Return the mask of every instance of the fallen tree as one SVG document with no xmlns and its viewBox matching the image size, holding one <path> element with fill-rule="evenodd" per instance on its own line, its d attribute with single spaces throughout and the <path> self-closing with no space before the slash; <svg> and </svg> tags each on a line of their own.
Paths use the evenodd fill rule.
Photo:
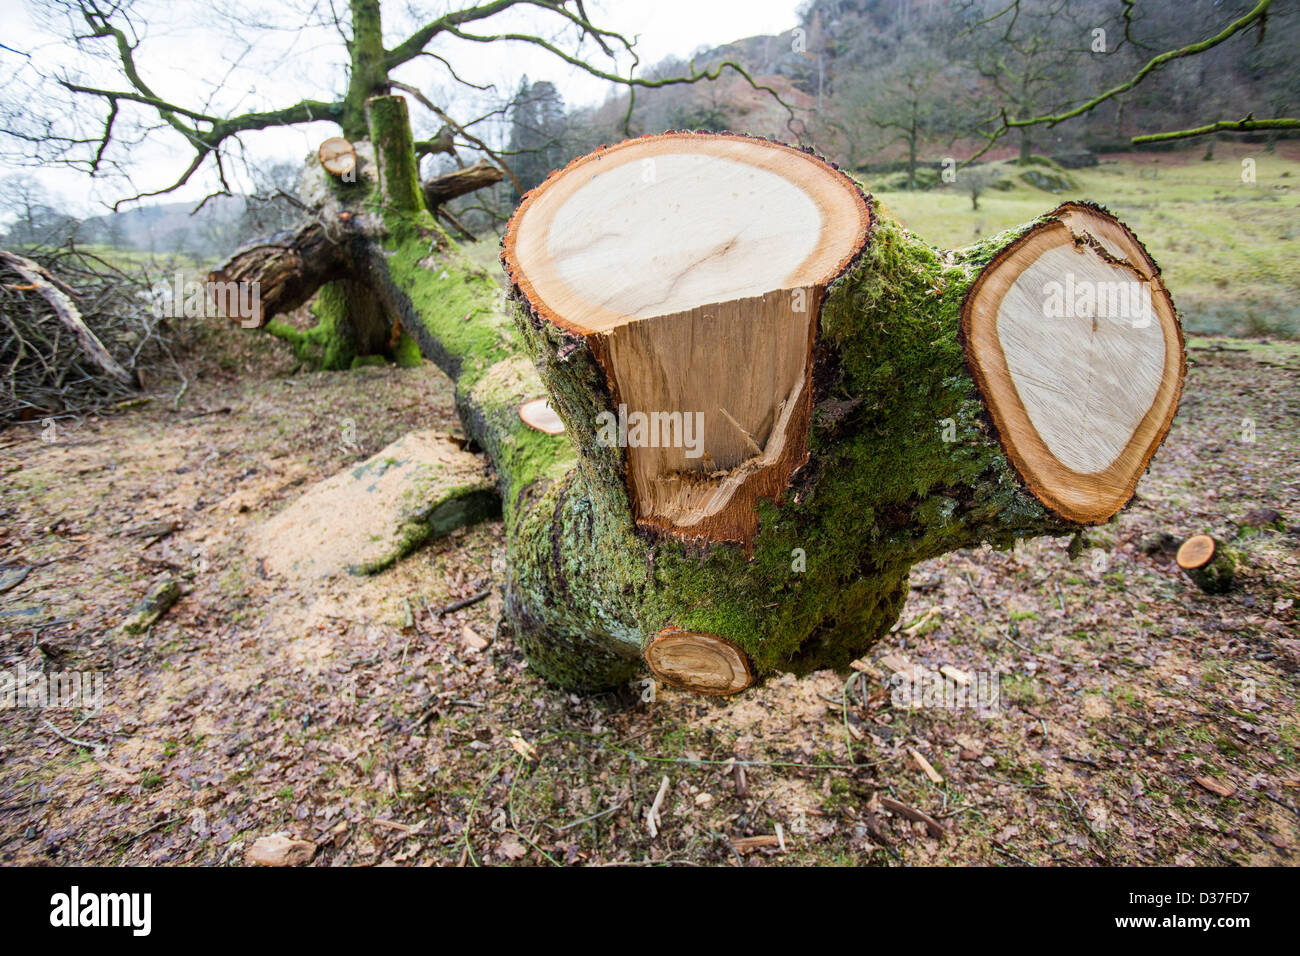
<svg viewBox="0 0 1300 956">
<path fill-rule="evenodd" d="M 463 425 L 495 467 L 509 542 L 504 618 L 536 671 L 566 688 L 597 689 L 627 680 L 647 666 L 669 683 L 707 694 L 730 694 L 771 673 L 846 665 L 886 633 L 900 615 L 911 565 L 956 549 L 1073 532 L 1111 517 L 1125 504 L 1170 425 L 1185 370 L 1181 329 L 1158 269 L 1131 232 L 1101 207 L 1073 203 L 964 250 L 938 251 L 891 219 L 849 178 L 813 154 L 743 136 L 679 133 L 637 139 L 582 157 L 529 194 L 512 219 L 502 254 L 513 292 L 507 305 L 493 279 L 470 265 L 431 215 L 420 186 L 404 100 L 381 95 L 368 101 L 370 143 L 355 142 L 360 175 L 348 185 L 315 168 L 307 194 L 326 244 L 297 243 L 287 258 L 246 250 L 213 276 L 291 284 L 275 270 L 297 263 L 294 289 L 346 280 L 452 379 Z M 542 397 L 558 415 L 564 434 L 536 414 Z M 266 299 L 250 321 L 264 325 L 274 314 Z"/>
</svg>

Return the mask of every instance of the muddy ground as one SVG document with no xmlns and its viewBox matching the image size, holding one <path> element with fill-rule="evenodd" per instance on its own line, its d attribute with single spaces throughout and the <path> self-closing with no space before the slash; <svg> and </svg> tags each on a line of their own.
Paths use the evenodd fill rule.
<svg viewBox="0 0 1300 956">
<path fill-rule="evenodd" d="M 0 669 L 105 674 L 101 710 L 17 708 L 0 711 L 0 863 L 241 864 L 255 838 L 282 832 L 318 845 L 313 865 L 644 864 L 1293 864 L 1300 849 L 1297 591 L 1300 585 L 1300 350 L 1295 345 L 1194 341 L 1184 404 L 1134 503 L 1070 560 L 1066 539 L 1030 541 L 1011 552 L 963 552 L 917 567 L 902 624 L 869 654 L 871 677 L 827 672 L 777 680 L 724 702 L 642 684 L 590 699 L 562 693 L 537 679 L 496 619 L 499 593 L 450 614 L 438 610 L 502 582 L 501 522 L 460 530 L 375 577 L 316 582 L 276 579 L 244 552 L 252 531 L 310 486 L 418 427 L 457 432 L 449 385 L 433 367 L 301 375 L 266 349 L 185 366 L 189 385 L 175 403 L 176 382 L 112 416 L 16 426 L 0 435 Z M 1203 530 L 1232 543 L 1250 558 L 1236 593 L 1212 598 L 1193 588 L 1152 535 L 1186 536 Z M 956 667 L 999 691 L 991 707 L 909 706 L 888 682 L 898 664 Z M 172 575 L 185 594 L 145 636 L 108 634 L 154 582 Z M 1252 527 L 1265 507 L 1282 513 L 1281 526 Z M 663 789 L 654 837 L 646 815 Z"/>
</svg>

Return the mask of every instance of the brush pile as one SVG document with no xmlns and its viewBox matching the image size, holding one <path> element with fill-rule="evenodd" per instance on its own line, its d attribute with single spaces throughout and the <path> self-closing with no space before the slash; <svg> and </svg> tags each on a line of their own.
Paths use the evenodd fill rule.
<svg viewBox="0 0 1300 956">
<path fill-rule="evenodd" d="M 145 269 L 128 271 L 71 244 L 57 248 L 0 250 L 0 426 L 52 416 L 89 413 L 126 401 L 145 384 L 145 368 L 171 356 L 168 340 L 171 334 Z"/>
</svg>

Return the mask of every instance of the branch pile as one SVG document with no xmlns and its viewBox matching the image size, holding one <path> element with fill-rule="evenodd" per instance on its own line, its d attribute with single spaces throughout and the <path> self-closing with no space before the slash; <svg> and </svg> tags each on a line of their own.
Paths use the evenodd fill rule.
<svg viewBox="0 0 1300 956">
<path fill-rule="evenodd" d="M 49 415 L 92 412 L 135 392 L 143 381 L 143 367 L 170 355 L 166 338 L 170 333 L 160 312 L 152 307 L 151 283 L 144 271 L 129 273 L 70 244 L 63 248 L 0 252 L 0 424 L 34 420 Z"/>
</svg>

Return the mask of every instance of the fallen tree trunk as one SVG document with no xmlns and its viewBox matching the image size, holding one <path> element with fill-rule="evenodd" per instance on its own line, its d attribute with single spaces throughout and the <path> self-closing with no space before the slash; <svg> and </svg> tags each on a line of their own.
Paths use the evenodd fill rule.
<svg viewBox="0 0 1300 956">
<path fill-rule="evenodd" d="M 307 302 L 325 283 L 349 278 L 356 272 L 351 252 L 337 225 L 333 230 L 324 222 L 313 220 L 289 231 L 244 247 L 208 275 L 209 289 L 220 284 L 255 284 L 257 296 L 210 296 L 216 300 L 226 299 L 238 307 L 226 310 L 226 317 L 248 328 L 262 328 L 276 316 L 290 312 Z"/>
<path fill-rule="evenodd" d="M 890 630 L 906 598 L 910 566 L 955 549 L 1070 532 L 1110 517 L 1125 503 L 1170 424 L 1184 368 L 1181 330 L 1159 271 L 1129 231 L 1101 208 L 1070 203 L 1031 223 L 957 252 L 939 252 L 890 219 L 845 175 L 811 154 L 768 142 L 720 134 L 670 134 L 633 140 L 577 160 L 528 196 L 511 221 L 503 256 L 513 292 L 508 316 L 492 279 L 470 266 L 433 220 L 401 159 L 414 153 L 398 96 L 372 100 L 371 138 L 382 171 L 375 189 L 384 222 L 356 245 L 359 278 L 454 382 L 461 420 L 496 468 L 508 538 L 505 618 L 535 670 L 562 686 L 591 690 L 616 685 L 649 667 L 665 681 L 703 693 L 732 693 L 772 673 L 846 665 Z M 1132 317 L 1096 305 L 1122 282 Z M 544 397 L 566 429 L 534 427 Z"/>
</svg>

